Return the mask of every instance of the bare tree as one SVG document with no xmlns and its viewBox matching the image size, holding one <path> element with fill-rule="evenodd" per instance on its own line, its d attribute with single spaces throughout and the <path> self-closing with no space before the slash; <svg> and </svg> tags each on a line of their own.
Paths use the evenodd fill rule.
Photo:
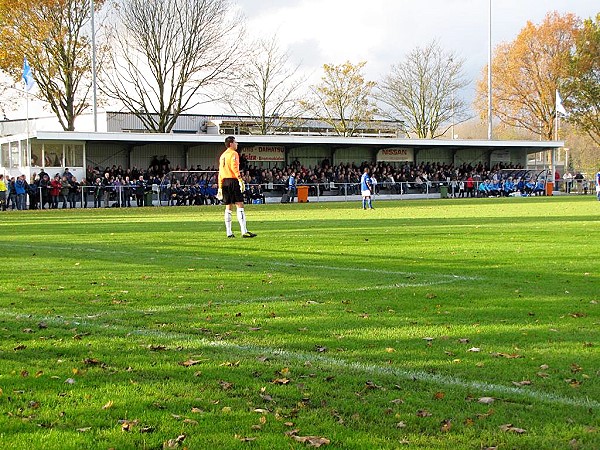
<svg viewBox="0 0 600 450">
<path fill-rule="evenodd" d="M 91 54 L 91 40 L 88 31 L 91 4 L 89 0 L 57 0 L 51 1 L 39 0 L 28 2 L 26 9 L 22 3 L 14 0 L 0 0 L 0 14 L 3 23 L 0 34 L 0 46 L 3 50 L 0 54 L 0 66 L 18 80 L 21 76 L 24 56 L 26 56 L 31 67 L 38 89 L 35 93 L 36 97 L 46 102 L 59 121 L 64 130 L 72 132 L 75 128 L 75 120 L 89 105 L 88 98 L 92 83 L 90 70 Z M 97 0 L 95 5 L 98 9 L 105 0 Z"/>
<path fill-rule="evenodd" d="M 230 15 L 231 10 L 227 0 L 117 0 L 118 6 L 115 10 L 115 22 L 112 37 L 112 71 L 105 74 L 106 82 L 103 89 L 108 96 L 121 102 L 127 110 L 139 118 L 148 130 L 156 132 L 170 132 L 181 114 L 209 100 L 207 88 L 219 81 L 235 78 L 235 64 L 240 57 L 243 29 L 239 21 Z"/>
<path fill-rule="evenodd" d="M 257 41 L 247 63 L 240 68 L 239 77 L 233 85 L 226 85 L 222 93 L 223 101 L 233 113 L 239 116 L 250 116 L 256 120 L 254 126 L 259 129 L 260 134 L 270 134 L 290 124 L 301 114 L 298 106 L 300 99 L 300 89 L 306 79 L 299 74 L 299 65 L 293 66 L 289 64 L 289 54 L 280 50 L 277 44 L 277 39 L 275 35 L 271 40 L 261 40 Z"/>
<path fill-rule="evenodd" d="M 372 98 L 372 91 L 377 83 L 365 80 L 362 72 L 367 62 L 353 64 L 348 61 L 340 65 L 324 64 L 324 73 L 320 84 L 311 87 L 312 98 L 301 101 L 301 106 L 309 113 L 319 118 L 332 127 L 335 133 L 341 136 L 353 136 L 362 127 L 373 119 L 376 112 L 376 107 Z"/>
<path fill-rule="evenodd" d="M 457 95 L 459 90 L 468 84 L 462 73 L 464 61 L 451 52 L 444 52 L 435 40 L 423 48 L 417 47 L 409 53 L 404 61 L 392 66 L 390 72 L 379 85 L 377 97 L 386 107 L 382 114 L 393 120 L 404 120 L 407 134 L 413 134 L 419 138 L 435 138 L 443 135 L 455 124 L 462 122 L 468 118 L 467 107 L 464 101 Z"/>
</svg>

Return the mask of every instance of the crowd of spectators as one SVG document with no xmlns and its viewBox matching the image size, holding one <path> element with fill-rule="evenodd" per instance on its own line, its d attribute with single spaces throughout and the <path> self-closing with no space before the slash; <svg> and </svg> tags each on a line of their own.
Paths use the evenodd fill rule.
<svg viewBox="0 0 600 450">
<path fill-rule="evenodd" d="M 295 174 L 294 185 L 309 185 L 309 195 L 347 195 L 358 194 L 360 177 L 366 167 L 370 168 L 375 194 L 383 192 L 394 194 L 439 192 L 440 186 L 446 186 L 450 197 L 480 197 L 517 195 L 542 195 L 545 191 L 545 173 L 535 174 L 519 166 L 500 164 L 490 167 L 484 163 L 455 165 L 440 163 L 389 163 L 383 162 L 341 163 L 333 166 L 327 159 L 314 166 L 305 166 L 298 159 L 283 167 L 266 168 L 249 164 L 242 156 L 241 169 L 246 184 L 245 201 L 249 203 L 265 203 L 265 195 L 280 195 L 288 189 L 290 177 Z M 159 158 L 155 156 L 146 170 L 137 167 L 125 168 L 115 165 L 103 168 L 87 166 L 85 179 L 79 180 L 66 168 L 63 173 L 47 174 L 43 170 L 26 180 L 24 175 L 6 181 L 8 189 L 6 206 L 15 209 L 30 209 L 90 207 L 131 206 L 133 201 L 138 207 L 148 204 L 148 193 L 155 196 L 163 205 L 206 205 L 217 204 L 217 168 L 196 166 L 188 168 L 172 167 L 166 156 Z"/>
</svg>

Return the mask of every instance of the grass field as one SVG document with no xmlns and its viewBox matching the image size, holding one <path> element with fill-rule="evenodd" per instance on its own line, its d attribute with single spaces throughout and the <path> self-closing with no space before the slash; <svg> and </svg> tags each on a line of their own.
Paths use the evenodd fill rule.
<svg viewBox="0 0 600 450">
<path fill-rule="evenodd" d="M 348 449 L 595 449 L 600 448 L 600 259 L 600 203 L 592 197 L 482 199 L 376 202 L 374 211 L 363 211 L 358 203 L 247 206 L 249 229 L 259 235 L 254 239 L 225 239 L 222 207 L 194 207 L 45 211 L 0 214 L 0 448 L 23 449 L 237 449 L 242 448 L 297 449 L 318 447 Z"/>
</svg>

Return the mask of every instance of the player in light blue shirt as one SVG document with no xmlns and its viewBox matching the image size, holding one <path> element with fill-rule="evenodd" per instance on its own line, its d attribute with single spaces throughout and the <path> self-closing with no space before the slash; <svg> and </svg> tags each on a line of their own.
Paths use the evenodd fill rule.
<svg viewBox="0 0 600 450">
<path fill-rule="evenodd" d="M 360 183 L 361 189 L 362 201 L 363 209 L 366 210 L 368 205 L 369 209 L 373 209 L 371 197 L 372 193 L 372 188 L 373 186 L 371 178 L 369 174 L 369 168 L 365 166 L 364 172 L 361 177 Z"/>
</svg>

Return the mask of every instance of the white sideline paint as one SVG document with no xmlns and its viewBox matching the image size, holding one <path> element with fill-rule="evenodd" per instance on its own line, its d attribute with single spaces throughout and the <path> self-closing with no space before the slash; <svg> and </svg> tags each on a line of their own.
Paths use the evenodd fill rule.
<svg viewBox="0 0 600 450">
<path fill-rule="evenodd" d="M 412 272 L 396 271 L 384 269 L 378 269 L 359 267 L 333 266 L 290 262 L 268 261 L 264 265 L 288 267 L 295 268 L 293 267 L 336 271 L 351 271 L 369 273 L 388 274 L 406 278 L 409 277 L 435 277 L 450 280 L 443 282 L 438 282 L 432 281 L 424 283 L 399 283 L 393 284 L 388 287 L 382 286 L 374 289 L 384 289 L 396 287 L 421 287 L 438 284 L 445 284 L 455 281 L 482 281 L 481 277 L 464 276 L 449 274 L 437 274 L 435 275 Z M 40 249 L 66 251 L 70 252 L 80 250 L 80 247 L 54 246 L 50 246 L 23 244 L 16 244 L 0 243 L 0 247 L 18 247 L 30 249 Z M 86 252 L 102 253 L 110 255 L 130 255 L 130 252 L 123 251 L 107 250 L 95 248 L 86 248 Z M 178 255 L 178 259 L 185 259 L 214 262 L 214 257 L 205 257 L 194 255 Z M 173 256 L 159 253 L 151 253 L 150 260 L 160 258 L 170 259 Z M 231 258 L 238 260 L 238 258 L 232 256 Z M 370 290 L 370 287 L 366 287 L 365 290 Z"/>
<path fill-rule="evenodd" d="M 82 321 L 80 317 L 75 317 L 68 319 L 64 317 L 35 316 L 28 314 L 0 311 L 0 316 L 22 318 L 59 325 L 63 325 L 68 321 L 70 326 L 74 325 L 122 332 L 124 337 L 131 335 L 154 337 L 174 341 L 186 341 L 198 346 L 221 348 L 234 352 L 250 354 L 260 356 L 268 355 L 274 358 L 293 360 L 304 363 L 309 362 L 317 362 L 325 366 L 372 375 L 391 376 L 406 380 L 432 383 L 438 385 L 455 386 L 468 389 L 472 389 L 492 397 L 496 394 L 517 396 L 551 404 L 599 409 L 600 402 L 590 399 L 576 399 L 527 388 L 500 385 L 478 380 L 472 381 L 463 380 L 452 376 L 428 373 L 423 371 L 402 369 L 363 363 L 325 356 L 321 354 L 309 354 L 305 352 L 292 352 L 284 349 L 250 345 L 241 345 L 223 341 L 213 341 L 188 333 L 168 333 L 152 330 L 132 330 L 128 332 L 124 327 L 103 322 L 95 323 L 88 321 L 100 318 L 100 316 L 88 317 Z M 109 318 L 108 314 L 103 313 L 102 317 Z"/>
</svg>

